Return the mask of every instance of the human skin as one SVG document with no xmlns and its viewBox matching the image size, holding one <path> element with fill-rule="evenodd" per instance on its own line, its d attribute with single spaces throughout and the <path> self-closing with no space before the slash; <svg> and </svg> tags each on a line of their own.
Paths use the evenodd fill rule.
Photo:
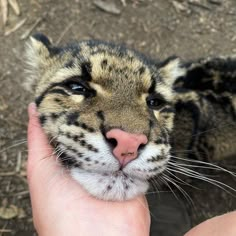
<svg viewBox="0 0 236 236">
<path fill-rule="evenodd" d="M 28 146 L 29 152 L 28 156 L 27 173 L 35 228 L 40 236 L 49 236 L 53 235 L 62 236 L 91 236 L 121 236 L 145 236 L 149 235 L 150 225 L 150 215 L 146 199 L 143 195 L 130 201 L 118 202 L 109 202 L 96 199 L 92 197 L 76 182 L 72 179 L 60 165 L 53 154 L 53 149 L 48 143 L 47 138 L 38 121 L 38 115 L 34 104 L 30 104 L 28 111 L 29 115 L 28 134 Z M 189 231 L 184 236 L 236 236 L 236 211 L 221 216 L 215 217 L 200 224 Z"/>
<path fill-rule="evenodd" d="M 236 236 L 236 211 L 229 213 L 219 216 L 213 218 L 203 222 L 195 227 L 183 236 Z"/>
</svg>

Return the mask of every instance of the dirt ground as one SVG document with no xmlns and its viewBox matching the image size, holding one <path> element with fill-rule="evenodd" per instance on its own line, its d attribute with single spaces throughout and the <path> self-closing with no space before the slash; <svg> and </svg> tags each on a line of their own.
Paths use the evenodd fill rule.
<svg viewBox="0 0 236 236">
<path fill-rule="evenodd" d="M 112 9 L 108 3 L 104 5 L 109 8 L 104 10 L 104 6 L 99 6 L 100 1 L 84 0 L 20 0 L 19 4 L 20 12 L 18 16 L 9 5 L 8 18 L 5 27 L 2 20 L 3 16 L 3 8 L 0 9 L 0 59 L 1 63 L 0 70 L 0 184 L 0 235 L 14 235 L 21 236 L 34 235 L 30 202 L 26 179 L 25 167 L 27 155 L 26 139 L 27 117 L 26 109 L 28 104 L 32 99 L 31 95 L 24 91 L 22 84 L 24 80 L 24 64 L 23 57 L 24 45 L 30 33 L 41 32 L 49 36 L 54 43 L 62 44 L 71 40 L 78 40 L 94 38 L 124 43 L 131 47 L 158 59 L 163 59 L 168 56 L 175 54 L 186 60 L 211 55 L 229 55 L 236 54 L 236 0 L 230 0 L 125 0 L 106 1 L 115 5 Z M 208 218 L 231 210 L 236 209 L 236 199 L 222 190 L 206 183 L 196 181 L 190 182 L 200 189 L 187 189 L 194 203 L 194 207 L 189 208 L 192 226 Z M 217 173 L 220 179 L 231 186 L 236 188 L 236 179 L 226 174 Z M 236 171 L 236 159 L 229 163 L 223 164 L 232 170 Z M 8 214 L 3 214 L 6 210 L 10 210 Z"/>
</svg>

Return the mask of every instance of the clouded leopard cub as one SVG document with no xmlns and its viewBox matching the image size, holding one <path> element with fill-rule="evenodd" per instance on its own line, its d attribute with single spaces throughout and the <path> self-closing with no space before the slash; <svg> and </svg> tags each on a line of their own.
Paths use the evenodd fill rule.
<svg viewBox="0 0 236 236">
<path fill-rule="evenodd" d="M 186 84 L 186 74 L 192 77 L 190 64 L 185 66 L 181 65 L 179 59 L 174 57 L 162 62 L 153 61 L 134 51 L 119 45 L 98 41 L 83 41 L 62 47 L 54 47 L 46 37 L 38 34 L 31 38 L 26 50 L 29 75 L 27 79 L 27 86 L 35 92 L 35 98 L 41 124 L 54 146 L 59 160 L 70 172 L 72 177 L 80 183 L 91 195 L 104 200 L 124 200 L 133 198 L 138 195 L 145 193 L 148 189 L 150 179 L 157 178 L 166 168 L 170 159 L 172 146 L 170 140 L 173 131 L 175 110 L 177 101 L 182 105 L 186 101 L 191 103 L 194 99 L 204 103 L 200 95 L 178 90 L 174 88 L 174 84 Z M 195 124 L 191 117 L 190 133 L 191 133 Z M 186 145 L 193 141 L 190 135 Z"/>
</svg>

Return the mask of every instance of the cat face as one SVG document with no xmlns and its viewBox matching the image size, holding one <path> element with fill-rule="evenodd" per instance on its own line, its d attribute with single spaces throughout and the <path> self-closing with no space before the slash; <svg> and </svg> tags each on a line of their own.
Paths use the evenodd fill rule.
<svg viewBox="0 0 236 236">
<path fill-rule="evenodd" d="M 38 35 L 32 38 L 27 47 L 27 58 L 29 73 L 27 84 L 31 90 L 35 89 L 35 99 L 40 117 L 41 124 L 49 138 L 53 139 L 53 143 L 58 158 L 76 180 L 91 194 L 99 199 L 112 200 L 125 200 L 133 198 L 140 194 L 144 194 L 147 190 L 149 185 L 148 180 L 163 172 L 168 162 L 170 149 L 169 138 L 173 125 L 174 111 L 172 105 L 175 96 L 172 90 L 172 86 L 177 77 L 183 76 L 185 72 L 179 65 L 179 60 L 175 58 L 156 64 L 136 52 L 120 46 L 98 41 L 84 41 L 59 48 L 53 47 L 45 36 Z"/>
</svg>

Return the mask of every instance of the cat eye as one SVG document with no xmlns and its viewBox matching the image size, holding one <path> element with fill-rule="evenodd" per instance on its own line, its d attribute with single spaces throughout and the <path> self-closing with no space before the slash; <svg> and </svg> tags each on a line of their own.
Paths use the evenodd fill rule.
<svg viewBox="0 0 236 236">
<path fill-rule="evenodd" d="M 73 83 L 69 83 L 67 86 L 72 90 L 79 93 L 83 93 L 87 91 L 87 89 L 79 83 L 71 82 Z"/>
<path fill-rule="evenodd" d="M 84 82 L 77 81 L 80 80 L 76 77 L 72 77 L 74 78 L 71 78 L 63 83 L 63 86 L 70 90 L 72 93 L 81 95 L 85 95 L 89 93 L 90 93 L 91 89 L 86 85 L 82 83 Z"/>
<path fill-rule="evenodd" d="M 158 96 L 152 96 L 148 97 L 146 101 L 149 108 L 152 109 L 156 110 L 162 108 L 166 103 L 163 99 Z"/>
<path fill-rule="evenodd" d="M 89 87 L 89 86 L 86 82 L 79 80 L 81 81 L 77 81 L 81 78 L 75 77 L 73 77 L 63 83 L 63 86 L 67 89 L 69 89 L 73 94 L 82 95 L 86 97 L 86 98 L 95 96 L 96 95 L 96 91 Z"/>
</svg>

